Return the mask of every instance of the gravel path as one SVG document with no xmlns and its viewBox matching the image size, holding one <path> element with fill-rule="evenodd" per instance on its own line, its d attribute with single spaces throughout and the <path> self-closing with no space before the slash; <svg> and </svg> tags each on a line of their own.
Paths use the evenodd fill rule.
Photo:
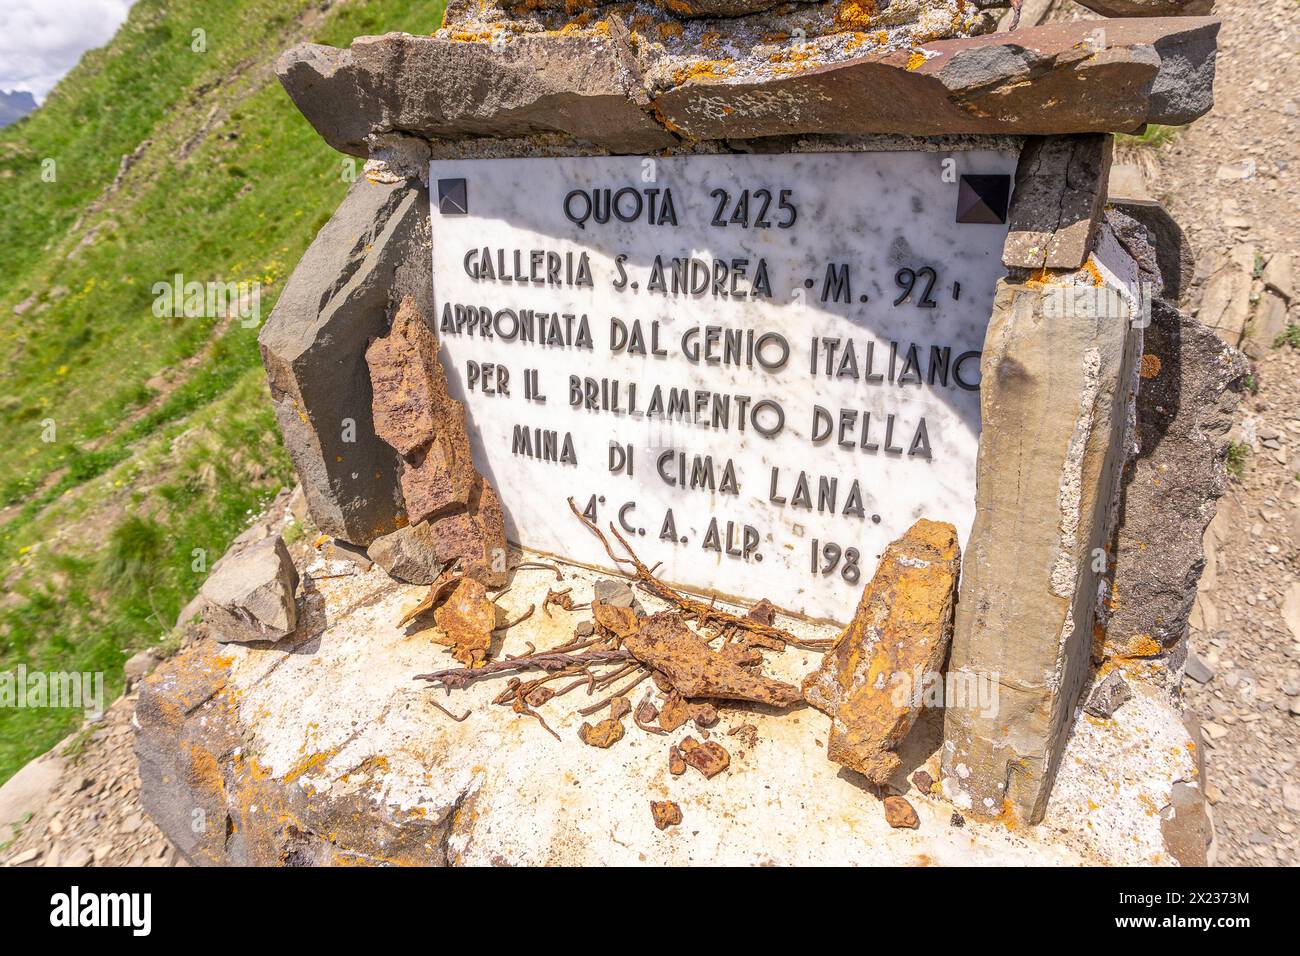
<svg viewBox="0 0 1300 956">
<path fill-rule="evenodd" d="M 1300 865 L 1300 539 L 1300 352 L 1285 346 L 1262 353 L 1254 369 L 1259 391 L 1243 398 L 1232 438 L 1248 450 L 1208 536 L 1210 559 L 1194 619 L 1192 650 L 1214 675 L 1207 683 L 1184 682 L 1188 708 L 1204 722 L 1220 865 Z M 1220 0 L 1215 13 L 1223 18 L 1214 111 L 1152 153 L 1156 163 L 1147 165 L 1149 190 L 1168 207 L 1185 230 L 1197 257 L 1198 287 L 1193 290 L 1193 310 L 1216 261 L 1236 245 L 1250 244 L 1260 264 L 1282 255 L 1300 263 L 1300 200 L 1294 182 L 1300 167 L 1300 56 L 1294 40 L 1300 33 L 1300 7 L 1292 0 Z M 1300 306 L 1291 305 L 1289 320 L 1300 324 Z M 1284 619 L 1291 594 L 1290 628 Z"/>
</svg>

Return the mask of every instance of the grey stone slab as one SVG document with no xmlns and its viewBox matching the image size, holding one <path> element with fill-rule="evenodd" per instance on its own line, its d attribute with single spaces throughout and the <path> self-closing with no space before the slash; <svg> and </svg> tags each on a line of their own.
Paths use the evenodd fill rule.
<svg viewBox="0 0 1300 956">
<path fill-rule="evenodd" d="M 416 183 L 376 184 L 364 180 L 357 182 L 296 267 L 259 338 L 278 423 L 303 486 L 312 517 L 320 530 L 360 546 L 397 528 L 404 511 L 399 488 L 400 460 L 395 451 L 375 435 L 371 407 L 371 386 L 364 353 L 368 340 L 383 333 L 403 293 L 411 292 L 427 304 L 430 300 L 427 192 Z"/>
<path fill-rule="evenodd" d="M 950 670 L 965 679 L 994 681 L 999 691 L 991 707 L 949 705 L 945 711 L 944 788 L 958 807 L 986 817 L 1007 813 L 1022 821 L 1037 822 L 1044 814 L 1069 724 L 1087 670 L 1099 576 L 1095 555 L 1105 541 L 1120 465 L 1139 335 L 1129 322 L 1111 315 L 1051 308 L 1052 288 L 1002 282 L 998 290 L 982 362 L 982 430 L 978 466 L 976 519 L 964 560 Z"/>
</svg>

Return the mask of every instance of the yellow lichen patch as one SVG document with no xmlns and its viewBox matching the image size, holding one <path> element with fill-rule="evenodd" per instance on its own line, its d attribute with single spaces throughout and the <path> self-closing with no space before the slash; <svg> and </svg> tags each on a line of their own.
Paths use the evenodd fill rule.
<svg viewBox="0 0 1300 956">
<path fill-rule="evenodd" d="M 913 51 L 909 57 L 907 65 L 907 70 L 914 71 L 924 65 L 927 59 L 923 53 L 919 51 Z"/>
<path fill-rule="evenodd" d="M 336 749 L 311 754 L 293 766 L 282 778 L 283 783 L 291 783 L 308 773 L 323 766 L 326 762 L 334 756 Z"/>
<path fill-rule="evenodd" d="M 1161 361 L 1159 357 L 1151 353 L 1147 353 L 1142 356 L 1140 370 L 1141 377 L 1145 379 L 1155 378 L 1161 370 Z"/>
<path fill-rule="evenodd" d="M 1049 269 L 1044 267 L 1034 271 L 1024 282 L 1025 286 L 1031 288 L 1036 288 L 1044 286 L 1053 285 L 1054 273 Z"/>
<path fill-rule="evenodd" d="M 1127 648 L 1127 652 L 1122 656 L 1133 658 L 1152 657 L 1161 654 L 1163 650 L 1160 644 L 1148 634 L 1144 633 L 1134 636 Z"/>
<path fill-rule="evenodd" d="M 469 43 L 474 43 L 491 42 L 495 34 L 499 31 L 499 27 L 494 27 L 490 29 L 478 31 L 451 31 L 446 37 L 454 42 Z"/>
<path fill-rule="evenodd" d="M 769 62 L 779 65 L 772 72 L 782 74 L 798 72 L 817 66 L 816 49 L 810 44 L 804 44 L 797 48 L 778 51 L 769 57 Z"/>
<path fill-rule="evenodd" d="M 1001 811 L 996 819 L 1009 830 L 1014 830 L 1018 828 L 1020 823 L 1015 807 L 1011 800 L 1008 798 L 1003 801 Z"/>
<path fill-rule="evenodd" d="M 557 32 L 563 35 L 568 35 L 583 30 L 592 19 L 591 11 L 587 11 L 580 14 L 563 27 Z"/>
<path fill-rule="evenodd" d="M 735 73 L 735 66 L 727 60 L 705 60 L 677 70 L 673 75 L 673 81 L 675 85 L 681 85 L 693 81 L 706 81 L 719 79 Z"/>
<path fill-rule="evenodd" d="M 1091 278 L 1094 285 L 1099 287 L 1105 285 L 1105 279 L 1091 255 L 1083 266 L 1083 271 L 1087 272 Z"/>
<path fill-rule="evenodd" d="M 877 37 L 867 33 L 859 32 L 854 32 L 845 43 L 844 48 L 844 53 L 851 53 L 856 51 L 868 43 L 876 43 L 880 42 Z"/>
<path fill-rule="evenodd" d="M 673 21 L 666 21 L 658 24 L 656 29 L 661 40 L 665 40 L 673 38 L 681 37 L 684 31 L 680 23 Z"/>
<path fill-rule="evenodd" d="M 864 31 L 872 26 L 877 13 L 875 0 L 843 0 L 835 11 L 835 25 L 843 30 L 858 31 Z"/>
</svg>

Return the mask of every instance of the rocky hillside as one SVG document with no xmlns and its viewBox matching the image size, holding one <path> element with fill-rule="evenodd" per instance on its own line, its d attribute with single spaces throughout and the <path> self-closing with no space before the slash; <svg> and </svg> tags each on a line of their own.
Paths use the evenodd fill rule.
<svg viewBox="0 0 1300 956">
<path fill-rule="evenodd" d="M 441 22 L 442 0 L 140 0 L 110 44 L 87 55 L 34 114 L 0 132 L 0 356 L 0 439 L 7 452 L 0 463 L 0 673 L 25 665 L 29 671 L 102 671 L 107 704 L 121 691 L 123 660 L 138 648 L 163 642 L 217 555 L 291 477 L 267 400 L 255 338 L 289 271 L 360 169 L 323 144 L 279 88 L 270 65 L 284 48 L 303 40 L 342 45 L 357 35 L 389 31 L 430 32 Z M 0 707 L 0 782 L 81 723 L 80 710 Z M 179 282 L 242 283 L 242 296 L 174 310 L 159 294 Z"/>
</svg>

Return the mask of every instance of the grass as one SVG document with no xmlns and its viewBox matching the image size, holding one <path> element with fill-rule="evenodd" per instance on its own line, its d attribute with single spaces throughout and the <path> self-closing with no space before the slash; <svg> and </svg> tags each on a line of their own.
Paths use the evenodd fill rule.
<svg viewBox="0 0 1300 956">
<path fill-rule="evenodd" d="M 1115 138 L 1117 145 L 1139 148 L 1159 149 L 1171 142 L 1179 132 L 1179 127 L 1149 124 L 1144 127 L 1143 132 L 1136 134 L 1116 134 Z"/>
<path fill-rule="evenodd" d="M 1274 348 L 1279 348 L 1285 345 L 1295 349 L 1300 349 L 1300 325 L 1293 323 L 1289 323 L 1284 331 L 1278 335 L 1273 344 Z"/>
<path fill-rule="evenodd" d="M 1231 477 L 1238 480 L 1243 478 L 1246 460 L 1250 453 L 1250 446 L 1243 442 L 1230 442 L 1227 449 L 1226 466 Z"/>
<path fill-rule="evenodd" d="M 35 114 L 0 133 L 0 313 L 8 320 L 0 326 L 0 436 L 8 453 L 0 458 L 0 669 L 103 671 L 109 699 L 122 689 L 122 664 L 131 652 L 175 640 L 172 624 L 226 545 L 275 494 L 294 480 L 268 403 L 254 328 L 222 317 L 155 318 L 153 285 L 180 273 L 186 280 L 261 283 L 261 317 L 268 315 L 292 266 L 346 191 L 341 156 L 324 145 L 282 91 L 267 66 L 286 46 L 304 39 L 344 46 L 353 36 L 395 30 L 430 33 L 441 20 L 442 0 L 380 0 L 336 6 L 306 30 L 301 17 L 318 6 L 310 0 L 139 0 L 109 46 L 87 55 Z M 0 782 L 80 726 L 77 711 L 1 708 L 0 713 Z M 44 159 L 55 159 L 55 181 L 41 179 Z M 192 39 L 201 28 L 207 47 L 196 53 Z M 123 156 L 136 157 L 126 174 L 117 178 Z"/>
</svg>

